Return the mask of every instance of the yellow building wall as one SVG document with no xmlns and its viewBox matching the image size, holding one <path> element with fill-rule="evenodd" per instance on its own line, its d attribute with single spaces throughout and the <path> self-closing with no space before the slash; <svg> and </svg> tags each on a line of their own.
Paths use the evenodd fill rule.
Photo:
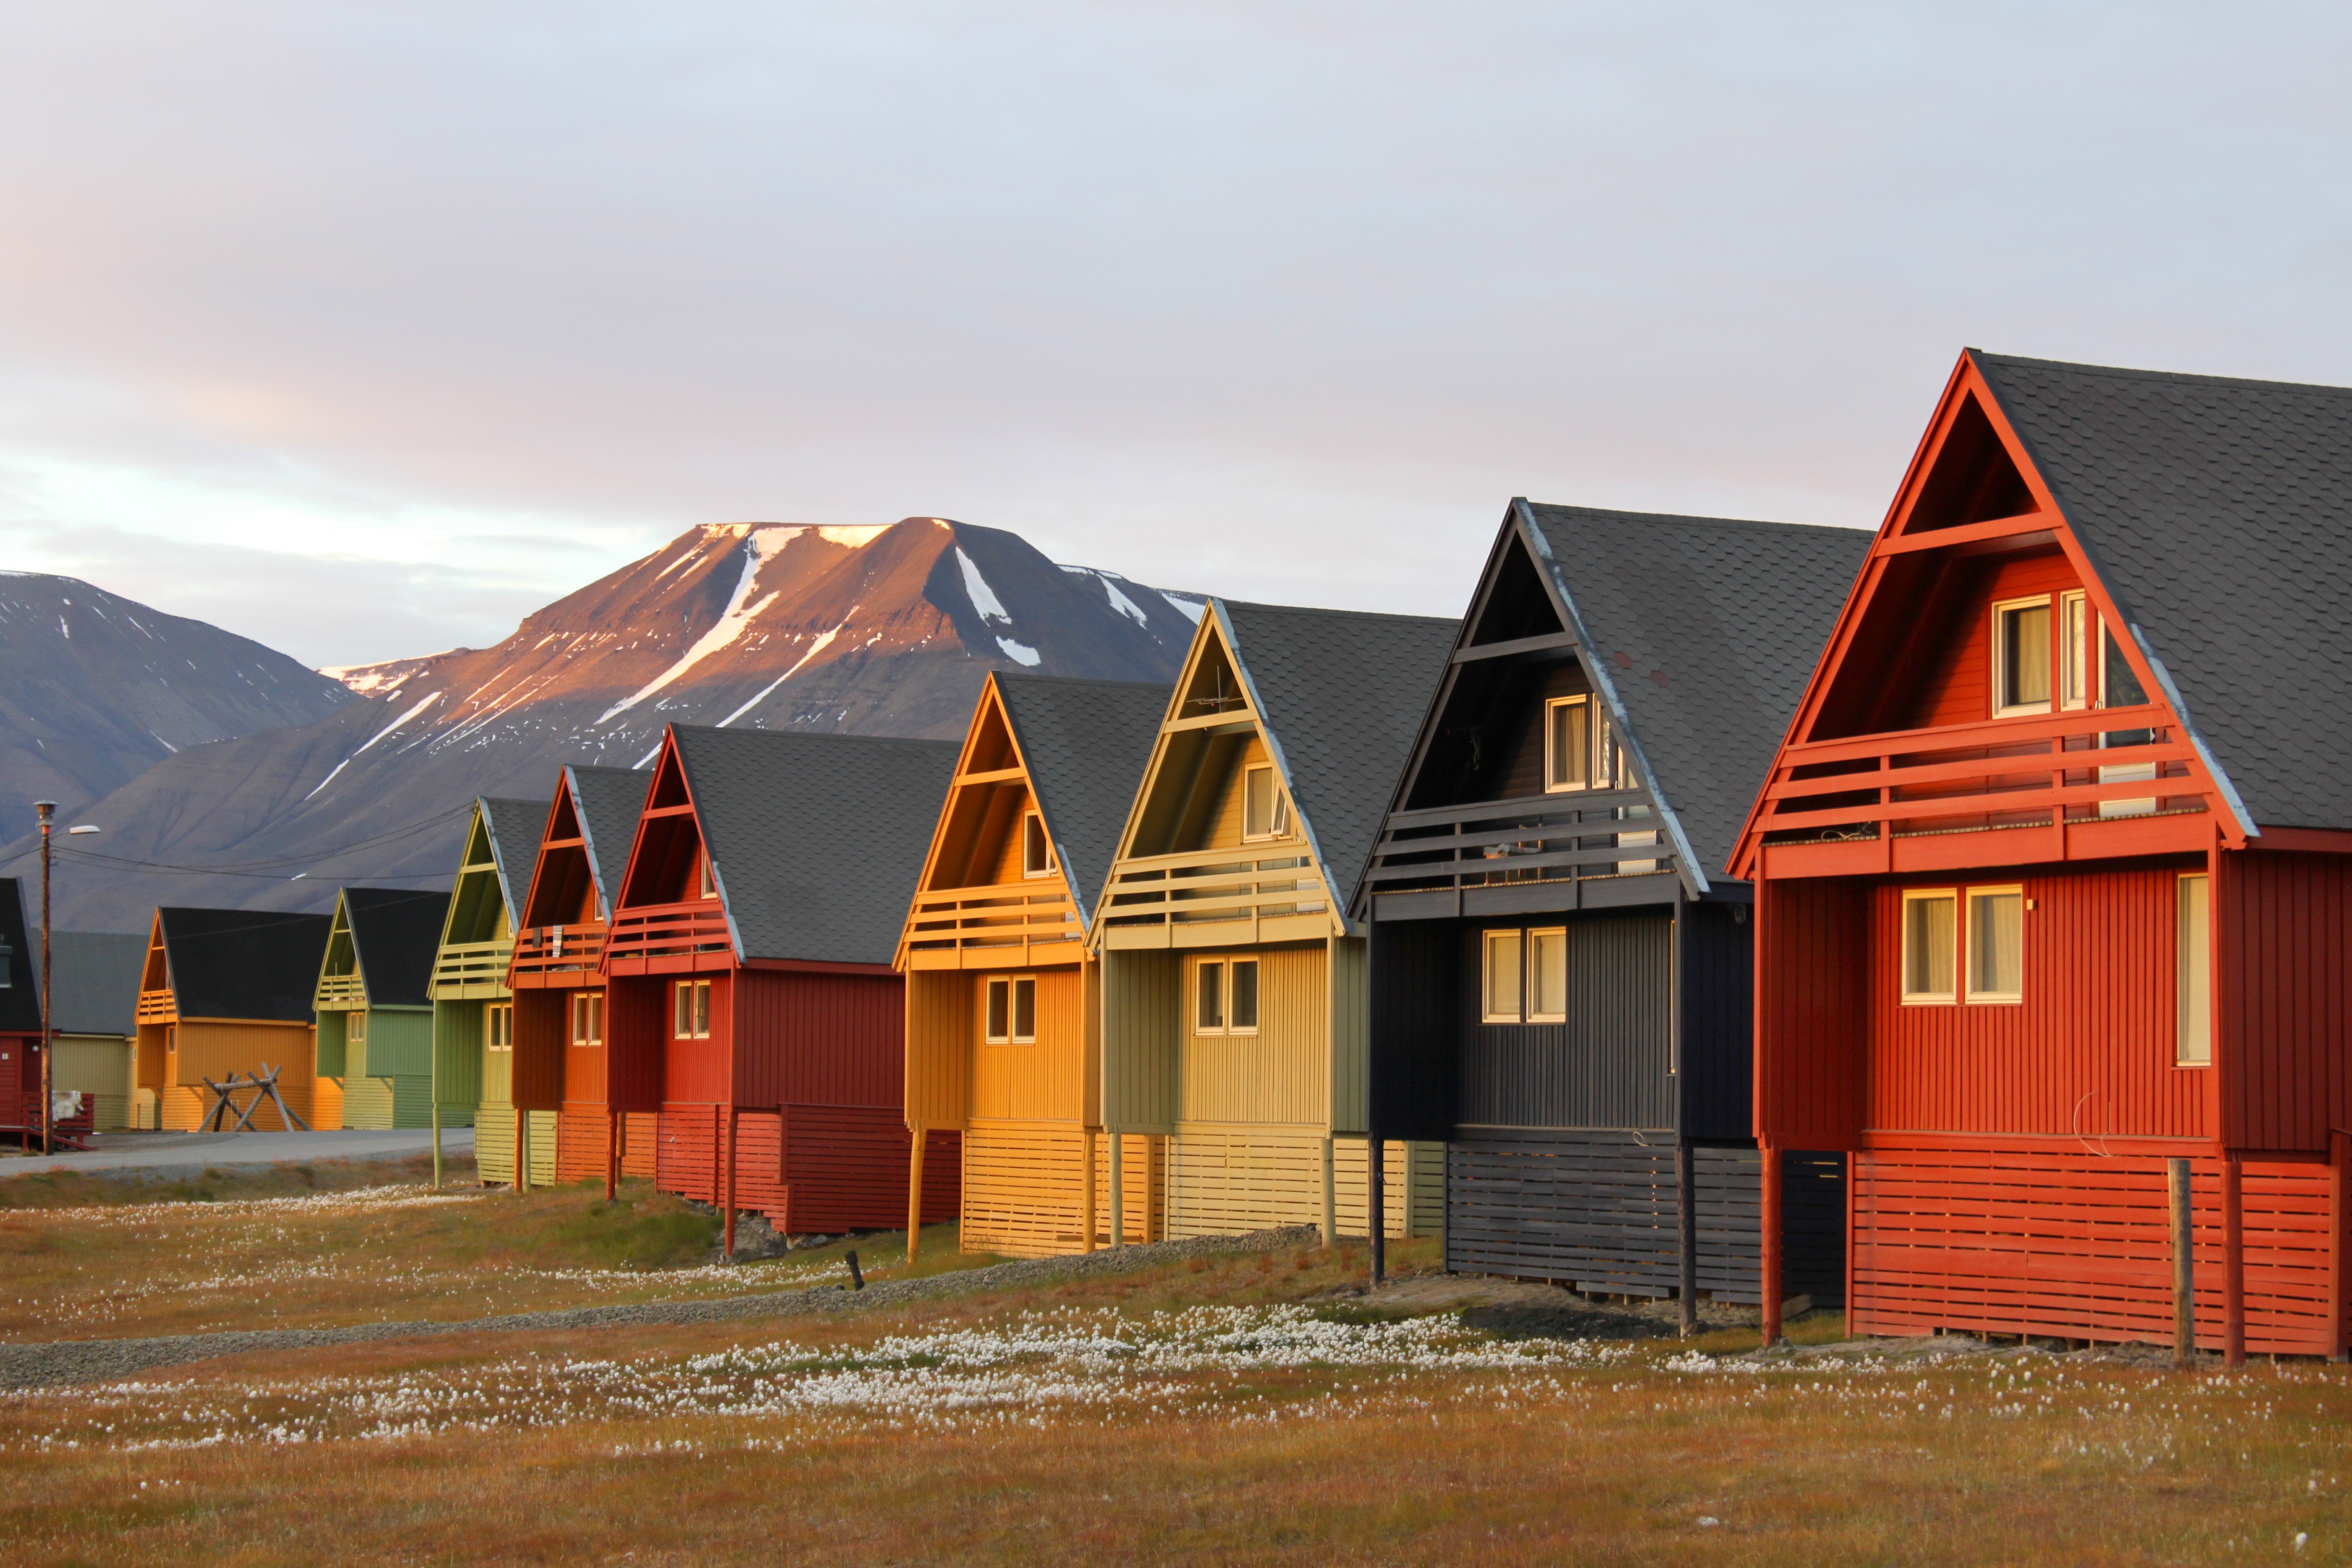
<svg viewBox="0 0 2352 1568">
<path fill-rule="evenodd" d="M 1207 950 L 1185 953 L 1181 999 L 1183 1036 L 1178 1116 L 1181 1123 L 1303 1124 L 1323 1128 L 1328 1103 L 1328 994 L 1325 951 L 1319 946 Z M 1256 1034 L 1202 1034 L 1196 1027 L 1197 973 L 1203 962 L 1231 962 L 1237 958 L 1259 962 L 1260 1022 Z"/>
<path fill-rule="evenodd" d="M 1273 1228 L 1324 1224 L 1326 1139 L 1315 1129 L 1183 1124 L 1165 1152 L 1169 1239 L 1239 1234 Z M 1443 1222 L 1444 1145 L 1387 1141 L 1382 1154 L 1385 1232 L 1392 1238 L 1438 1233 Z M 1369 1235 L 1369 1163 L 1366 1139 L 1343 1137 L 1329 1140 L 1332 1206 L 1338 1235 Z"/>
<path fill-rule="evenodd" d="M 268 1068 L 278 1068 L 278 1090 L 290 1110 L 314 1128 L 339 1124 L 319 1119 L 312 1067 L 310 1028 L 306 1024 L 266 1022 L 183 1020 L 165 1032 L 165 1048 L 158 1100 L 159 1118 L 163 1130 L 196 1131 L 211 1111 L 214 1097 L 202 1086 L 205 1079 L 221 1082 L 233 1073 L 250 1077 Z M 274 1105 L 265 1103 L 251 1120 L 253 1130 L 287 1130 Z"/>
<path fill-rule="evenodd" d="M 91 1097 L 95 1131 L 118 1131 L 128 1127 L 135 1083 L 135 1046 L 125 1037 L 58 1034 L 54 1038 L 50 1083 L 55 1091 L 84 1093 Z"/>
<path fill-rule="evenodd" d="M 1082 1116 L 1086 1032 L 1080 970 L 1074 966 L 1055 968 L 1002 972 L 1008 976 L 1034 976 L 1036 981 L 1036 1040 L 1030 1044 L 987 1044 L 984 1036 L 986 1014 L 983 988 L 991 977 L 988 972 L 969 973 L 962 977 L 971 990 L 971 1118 L 981 1120 L 1078 1122 Z"/>
<path fill-rule="evenodd" d="M 1059 1255 L 1085 1250 L 1086 1168 L 1089 1145 L 1094 1169 L 1094 1230 L 1097 1248 L 1111 1243 L 1110 1138 L 1063 1123 L 975 1123 L 963 1136 L 963 1218 L 961 1238 L 962 1250 L 1026 1257 Z M 1165 1138 L 1130 1134 L 1124 1140 L 1120 1156 L 1125 1194 L 1123 1239 L 1129 1242 L 1163 1239 Z"/>
<path fill-rule="evenodd" d="M 1181 954 L 1168 950 L 1108 949 L 1101 956 L 1099 970 L 1104 1037 L 1100 1055 L 1103 1125 L 1129 1131 L 1172 1132 L 1178 1116 L 1179 1081 L 1182 1057 Z"/>
<path fill-rule="evenodd" d="M 969 1118 L 972 1028 L 972 976 L 963 970 L 914 970 L 906 974 L 906 1118 L 908 1124 L 937 1128 L 961 1128 Z"/>
<path fill-rule="evenodd" d="M 514 1179 L 518 1114 L 512 1104 L 485 1103 L 479 1107 L 475 1124 L 475 1155 L 478 1178 L 484 1186 L 510 1186 Z M 533 1187 L 553 1186 L 555 1180 L 559 1112 L 530 1111 L 530 1165 Z"/>
</svg>

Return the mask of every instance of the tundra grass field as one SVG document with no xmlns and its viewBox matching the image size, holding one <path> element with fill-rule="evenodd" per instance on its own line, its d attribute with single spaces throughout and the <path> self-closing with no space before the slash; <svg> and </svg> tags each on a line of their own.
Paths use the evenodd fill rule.
<svg viewBox="0 0 2352 1568">
<path fill-rule="evenodd" d="M 12 1563 L 1098 1562 L 2342 1563 L 2352 1559 L 2352 1375 L 2311 1361 L 2181 1374 L 2132 1353 L 2055 1354 L 1969 1341 L 1844 1343 L 1833 1314 L 1797 1322 L 1798 1350 L 1759 1358 L 1754 1330 L 1727 1326 L 1683 1342 L 1633 1313 L 1480 1304 L 1477 1283 L 1439 1279 L 1432 1243 L 1395 1248 L 1401 1287 L 1364 1296 L 1362 1247 L 1292 1244 L 1147 1259 L 1114 1271 L 1006 1285 L 1002 1270 L 931 1281 L 932 1298 L 868 1308 L 845 1283 L 844 1244 L 757 1265 L 711 1262 L 709 1217 L 634 1185 L 612 1206 L 592 1188 L 514 1196 L 352 1184 L 368 1177 L 327 1167 L 222 1176 L 181 1191 L 95 1178 L 0 1183 L 8 1287 L 0 1345 L 189 1332 L 477 1318 L 497 1312 L 817 1290 L 794 1316 L 524 1333 L 479 1331 L 214 1357 L 107 1382 L 16 1388 L 0 1396 L 0 1559 Z M 870 1281 L 905 1278 L 903 1236 L 856 1239 Z M 921 1273 L 973 1269 L 945 1227 L 925 1235 Z"/>
</svg>

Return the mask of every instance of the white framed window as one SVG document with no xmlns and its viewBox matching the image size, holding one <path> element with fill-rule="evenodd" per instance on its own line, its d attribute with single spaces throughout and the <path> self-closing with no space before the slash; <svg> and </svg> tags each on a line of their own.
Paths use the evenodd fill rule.
<svg viewBox="0 0 2352 1568">
<path fill-rule="evenodd" d="M 1036 1038 L 1036 979 L 1030 976 L 990 977 L 985 982 L 985 1040 L 992 1044 L 1034 1044 Z"/>
<path fill-rule="evenodd" d="M 1900 958 L 1901 1000 L 1904 1005 L 1949 1004 L 1956 1000 L 1958 959 L 1958 891 L 1953 888 L 1906 890 L 1902 893 Z"/>
<path fill-rule="evenodd" d="M 363 1010 L 353 1010 L 346 1013 L 345 1037 L 348 1044 L 364 1044 L 367 1032 L 367 1013 Z"/>
<path fill-rule="evenodd" d="M 2179 876 L 2176 895 L 2176 1066 L 2210 1066 L 2211 1059 L 2211 958 L 2210 920 L 2210 878 L 2203 873 Z"/>
<path fill-rule="evenodd" d="M 678 981 L 674 983 L 673 1038 L 683 1040 L 709 1038 L 711 1030 L 711 983 L 709 979 Z"/>
<path fill-rule="evenodd" d="M 1481 1019 L 1486 1023 L 1516 1023 L 1524 1020 L 1524 938 L 1522 931 L 1516 929 L 1485 931 L 1482 940 Z"/>
<path fill-rule="evenodd" d="M 2023 932 L 2026 902 L 2021 885 L 2003 887 L 1971 887 L 1967 890 L 1968 925 L 1967 939 L 1968 970 L 1967 1002 L 2010 1005 L 2022 1001 Z"/>
<path fill-rule="evenodd" d="M 1243 836 L 1245 841 L 1286 837 L 1290 831 L 1286 799 L 1280 789 L 1271 764 L 1253 765 L 1244 769 Z"/>
<path fill-rule="evenodd" d="M 1053 845 L 1039 812 L 1032 810 L 1024 813 L 1022 821 L 1023 873 L 1024 877 L 1043 877 L 1054 874 L 1057 869 Z"/>
<path fill-rule="evenodd" d="M 573 991 L 571 1005 L 571 1044 L 583 1048 L 600 1046 L 604 1043 L 603 1027 L 605 993 L 598 991 Z"/>
<path fill-rule="evenodd" d="M 1262 1002 L 1259 958 L 1202 959 L 1196 962 L 1192 983 L 1193 1032 L 1211 1035 L 1254 1035 L 1259 1031 Z"/>
<path fill-rule="evenodd" d="M 2052 709 L 2053 597 L 2046 595 L 1996 602 L 1992 608 L 1992 660 L 1994 712 L 1996 716 L 2047 713 Z"/>
<path fill-rule="evenodd" d="M 1226 1020 L 1227 1032 L 1234 1034 L 1255 1034 L 1258 1031 L 1260 1013 L 1260 961 L 1255 958 L 1237 958 L 1228 962 Z"/>
<path fill-rule="evenodd" d="M 713 862 L 707 852 L 698 852 L 696 856 L 697 867 L 697 896 L 701 899 L 716 899 L 718 895 Z"/>
<path fill-rule="evenodd" d="M 1549 700 L 1545 706 L 1544 778 L 1546 792 L 1578 790 L 1592 788 L 1593 768 L 1592 706 L 1589 697 L 1579 695 Z"/>
<path fill-rule="evenodd" d="M 485 1047 L 492 1051 L 507 1051 L 512 1049 L 512 1008 L 510 1004 L 488 1004 L 485 1009 Z"/>
<path fill-rule="evenodd" d="M 1225 998 L 1225 963 L 1222 960 L 1202 960 L 1195 964 L 1193 1031 L 1199 1034 L 1223 1034 L 1226 1028 Z"/>
<path fill-rule="evenodd" d="M 2086 709 L 2091 700 L 2092 658 L 2091 620 L 2085 593 L 2080 590 L 2062 592 L 2058 597 L 2059 706 L 2064 710 Z"/>
<path fill-rule="evenodd" d="M 1567 1017 L 1568 953 L 1568 933 L 1564 927 L 1532 929 L 1527 934 L 1526 962 L 1526 1018 L 1528 1022 L 1564 1022 Z"/>
</svg>

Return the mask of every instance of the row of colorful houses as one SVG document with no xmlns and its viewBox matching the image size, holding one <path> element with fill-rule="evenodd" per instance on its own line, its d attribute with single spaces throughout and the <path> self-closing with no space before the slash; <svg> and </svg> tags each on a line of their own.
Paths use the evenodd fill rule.
<svg viewBox="0 0 2352 1568">
<path fill-rule="evenodd" d="M 236 1029 L 316 1029 L 308 1103 L 343 1124 L 474 1124 L 484 1180 L 526 1184 L 633 1175 L 793 1233 L 960 1220 L 964 1248 L 1029 1256 L 1291 1224 L 1375 1239 L 1440 1236 L 1446 1266 L 1626 1296 L 1756 1303 L 1772 1334 L 1790 1299 L 1843 1305 L 1861 1333 L 1963 1329 L 2112 1342 L 2173 1335 L 2172 1184 L 2188 1173 L 2199 1343 L 2227 1353 L 2342 1354 L 2352 1324 L 2352 1060 L 2343 987 L 2352 951 L 2352 735 L 2333 717 L 2352 673 L 2352 392 L 1969 354 L 1965 354 L 1876 532 L 1511 503 L 1460 622 L 1210 601 L 1172 687 L 992 674 L 960 744 L 673 726 L 648 771 L 566 768 L 551 801 L 478 800 L 454 895 L 346 890 L 332 918 L 160 912 L 139 1008 L 139 1077 L 171 1106 Z M 232 956 L 304 920 L 311 980 L 299 998 Z"/>
</svg>

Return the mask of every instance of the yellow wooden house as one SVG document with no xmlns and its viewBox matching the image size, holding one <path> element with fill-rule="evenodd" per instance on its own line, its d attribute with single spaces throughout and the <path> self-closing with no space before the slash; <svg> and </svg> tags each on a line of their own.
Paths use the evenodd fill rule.
<svg viewBox="0 0 2352 1568">
<path fill-rule="evenodd" d="M 289 1110 L 311 1126 L 341 1124 L 319 1114 L 314 1093 L 312 997 L 331 921 L 328 915 L 163 906 L 156 911 L 142 973 L 136 1014 L 137 1060 L 133 1120 L 141 1126 L 173 1131 L 195 1131 L 216 1103 L 205 1085 L 277 1070 L 279 1092 Z M 252 1119 L 256 1129 L 286 1130 L 275 1106 L 265 1103 Z M 237 1095 L 240 1108 L 254 1096 Z"/>
<path fill-rule="evenodd" d="M 1110 1152 L 1100 1130 L 1098 987 L 1086 927 L 1168 702 L 1166 685 L 993 673 L 982 690 L 897 952 L 896 965 L 907 977 L 907 1117 L 919 1151 L 929 1131 L 961 1133 L 961 1245 L 965 1250 L 1036 1256 L 1090 1249 L 1108 1237 Z M 1129 1187 L 1123 1233 L 1149 1235 L 1159 1224 L 1149 1188 Z"/>
<path fill-rule="evenodd" d="M 474 1126 L 478 1178 L 486 1185 L 509 1185 L 514 1180 L 515 1116 L 505 1064 L 511 1060 L 514 1009 L 508 974 L 514 941 L 514 915 L 535 864 L 540 830 L 549 812 L 549 801 L 478 797 L 465 839 L 461 862 L 427 987 L 432 1005 L 432 1114 L 436 1127 Z M 545 1185 L 553 1181 L 552 1115 L 545 1141 Z"/>
<path fill-rule="evenodd" d="M 1368 1234 L 1371 1207 L 1367 1079 L 1365 930 L 1347 915 L 1390 794 L 1456 636 L 1454 621 L 1210 601 L 1163 718 L 1087 936 L 1102 968 L 1102 1120 L 1116 1149 L 1145 1146 L 1144 1171 L 1121 1170 L 1119 1184 L 1154 1192 L 1155 1235 L 1179 1239 L 1311 1223 L 1331 1236 Z M 1381 1152 L 1383 1229 L 1391 1236 L 1436 1232 L 1443 1220 L 1443 1145 L 1385 1144 Z"/>
</svg>

